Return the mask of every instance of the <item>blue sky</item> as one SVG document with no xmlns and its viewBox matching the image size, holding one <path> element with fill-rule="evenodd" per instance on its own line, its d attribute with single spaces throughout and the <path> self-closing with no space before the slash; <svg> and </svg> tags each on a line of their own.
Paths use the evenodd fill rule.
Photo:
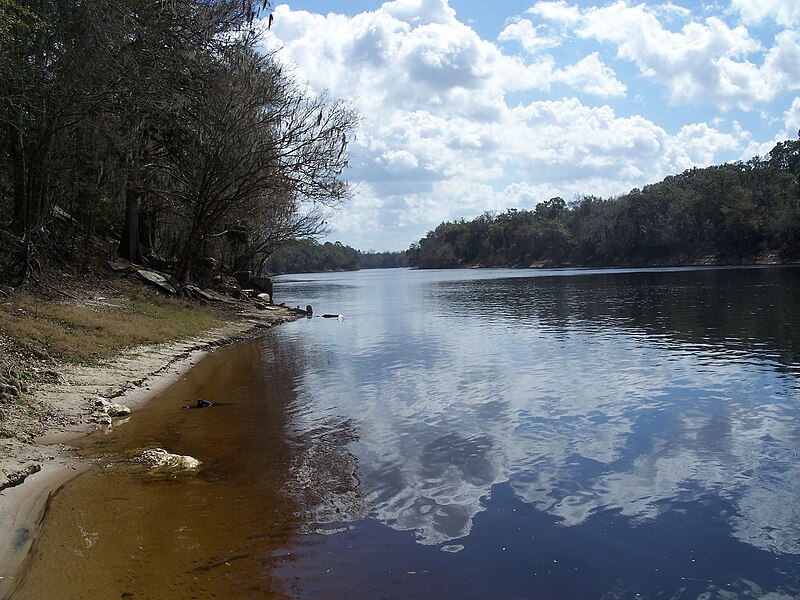
<svg viewBox="0 0 800 600">
<path fill-rule="evenodd" d="M 767 152 L 777 141 L 796 138 L 800 123 L 800 4 L 797 0 L 721 0 L 714 2 L 582 2 L 554 1 L 395 0 L 381 3 L 361 0 L 273 2 L 275 22 L 264 39 L 310 88 L 352 102 L 362 117 L 348 175 L 355 187 L 354 198 L 329 218 L 329 238 L 363 250 L 403 250 L 444 220 L 471 219 L 486 211 L 529 208 L 556 195 L 571 200 L 582 195 L 615 196 L 692 167 L 750 158 Z"/>
</svg>

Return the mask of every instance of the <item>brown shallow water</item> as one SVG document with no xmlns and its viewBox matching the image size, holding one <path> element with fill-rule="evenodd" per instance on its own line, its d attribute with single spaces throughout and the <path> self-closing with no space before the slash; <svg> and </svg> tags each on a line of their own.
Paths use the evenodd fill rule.
<svg viewBox="0 0 800 600">
<path fill-rule="evenodd" d="M 215 352 L 125 423 L 105 435 L 99 433 L 84 441 L 78 450 L 96 466 L 64 488 L 52 500 L 42 532 L 14 598 L 180 598 L 280 597 L 271 578 L 271 565 L 292 558 L 286 548 L 298 528 L 298 504 L 284 484 L 289 478 L 292 451 L 284 435 L 286 405 L 292 396 L 292 375 L 264 360 L 258 342 L 245 342 Z M 198 474 L 177 476 L 150 472 L 132 459 L 143 449 L 156 446 L 196 457 L 204 463 Z M 209 409 L 184 410 L 183 405 L 194 404 L 199 397 L 218 403 Z"/>
</svg>

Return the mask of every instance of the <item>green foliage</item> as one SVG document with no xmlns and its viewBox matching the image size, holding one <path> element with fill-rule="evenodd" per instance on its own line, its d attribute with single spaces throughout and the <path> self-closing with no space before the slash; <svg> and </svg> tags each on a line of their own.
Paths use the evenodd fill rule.
<svg viewBox="0 0 800 600">
<path fill-rule="evenodd" d="M 406 252 L 375 252 L 372 251 L 368 252 L 360 252 L 359 269 L 403 268 L 408 266 L 408 261 Z"/>
<path fill-rule="evenodd" d="M 338 242 L 320 244 L 313 241 L 304 241 L 286 245 L 271 255 L 265 264 L 265 269 L 272 273 L 301 273 L 335 271 L 353 271 L 359 269 L 359 251 Z"/>
<path fill-rule="evenodd" d="M 265 269 L 269 272 L 278 274 L 289 273 L 302 273 L 336 271 L 353 271 L 361 269 L 396 268 L 409 266 L 406 252 L 362 252 L 338 242 L 333 243 L 329 242 L 322 244 L 312 241 L 298 241 L 284 246 L 272 254 L 265 263 Z"/>
<path fill-rule="evenodd" d="M 533 211 L 511 209 L 499 214 L 485 213 L 472 221 L 444 222 L 408 249 L 407 255 L 410 266 L 421 268 L 447 268 L 463 266 L 551 266 L 568 265 L 595 266 L 685 264 L 711 259 L 729 263 L 747 263 L 766 253 L 776 254 L 783 261 L 800 261 L 800 139 L 778 143 L 765 159 L 755 158 L 747 162 L 692 169 L 613 199 L 585 196 L 567 205 L 563 199 L 555 198 L 539 203 Z"/>
<path fill-rule="evenodd" d="M 409 263 L 406 252 L 362 252 L 338 242 L 321 244 L 314 241 L 297 241 L 285 245 L 272 254 L 264 264 L 264 270 L 275 274 L 290 273 L 301 273 L 335 271 L 352 271 L 362 269 L 397 268 L 407 267 Z"/>
<path fill-rule="evenodd" d="M 0 0 L 0 46 L 10 44 L 15 35 L 15 31 L 35 28 L 41 22 L 35 13 L 14 0 Z"/>
</svg>

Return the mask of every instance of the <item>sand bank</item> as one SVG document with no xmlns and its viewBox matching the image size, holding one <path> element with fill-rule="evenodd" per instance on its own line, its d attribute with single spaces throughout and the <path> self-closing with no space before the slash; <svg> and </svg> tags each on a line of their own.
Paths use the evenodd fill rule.
<svg viewBox="0 0 800 600">
<path fill-rule="evenodd" d="M 134 412 L 189 369 L 204 354 L 229 343 L 255 336 L 274 325 L 298 318 L 298 312 L 282 307 L 263 311 L 247 310 L 223 326 L 192 339 L 153 346 L 139 347 L 98 366 L 59 365 L 53 368 L 52 383 L 37 384 L 30 392 L 30 401 L 27 410 L 16 412 L 6 424 L 6 432 L 16 433 L 14 437 L 0 439 L 0 587 L 0 599 L 13 590 L 15 579 L 29 551 L 51 495 L 83 469 L 84 465 L 71 455 L 70 441 L 107 425 L 95 422 L 91 417 L 96 399 L 103 398 L 128 406 Z"/>
</svg>

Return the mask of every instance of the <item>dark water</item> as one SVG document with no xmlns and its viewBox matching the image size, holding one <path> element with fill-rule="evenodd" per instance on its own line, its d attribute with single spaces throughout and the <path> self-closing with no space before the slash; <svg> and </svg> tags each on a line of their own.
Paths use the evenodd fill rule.
<svg viewBox="0 0 800 600">
<path fill-rule="evenodd" d="M 800 598 L 800 279 L 797 268 L 664 271 L 458 271 L 440 272 L 382 271 L 280 278 L 275 293 L 290 304 L 313 304 L 316 313 L 342 313 L 344 320 L 313 318 L 277 328 L 262 339 L 218 352 L 115 433 L 88 443 L 84 451 L 113 466 L 83 477 L 58 494 L 19 597 L 35 597 L 60 572 L 88 597 L 515 598 Z M 125 458 L 154 442 L 205 461 L 198 477 L 156 479 Z M 180 406 L 199 396 L 225 404 L 200 411 L 181 411 Z"/>
</svg>

